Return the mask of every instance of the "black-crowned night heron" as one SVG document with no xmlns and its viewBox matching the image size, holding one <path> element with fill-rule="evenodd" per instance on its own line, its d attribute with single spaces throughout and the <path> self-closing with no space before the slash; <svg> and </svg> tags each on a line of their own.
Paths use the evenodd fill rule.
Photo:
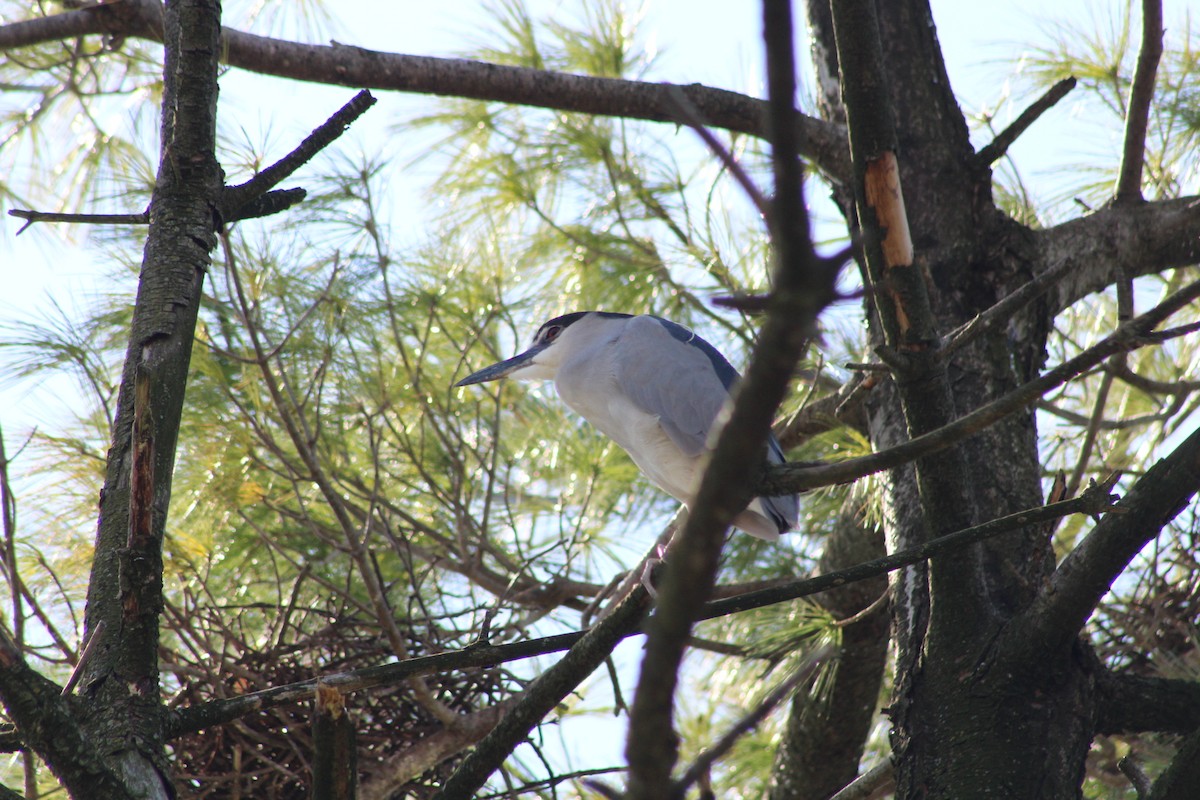
<svg viewBox="0 0 1200 800">
<path fill-rule="evenodd" d="M 464 386 L 508 377 L 525 380 L 553 380 L 560 397 L 568 406 L 621 446 L 654 484 L 685 504 L 690 504 L 698 487 L 710 430 L 739 374 L 713 346 L 682 325 L 655 316 L 589 311 L 572 313 L 549 320 L 539 328 L 531 347 L 521 354 L 473 373 L 455 385 Z M 798 512 L 797 496 L 757 497 L 733 521 L 733 525 L 758 538 L 773 541 L 796 524 Z M 786 461 L 778 442 L 771 436 L 766 457 L 772 465 Z"/>
</svg>

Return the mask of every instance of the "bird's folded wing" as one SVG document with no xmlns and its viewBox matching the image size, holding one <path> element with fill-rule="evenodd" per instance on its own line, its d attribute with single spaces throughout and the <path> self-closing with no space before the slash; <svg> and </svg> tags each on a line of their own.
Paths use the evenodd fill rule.
<svg viewBox="0 0 1200 800">
<path fill-rule="evenodd" d="M 683 340 L 657 318 L 647 316 L 634 318 L 616 344 L 621 353 L 614 361 L 616 379 L 623 392 L 643 410 L 658 417 L 660 425 L 674 443 L 689 456 L 699 455 L 705 449 L 712 422 L 728 398 L 728 392 L 713 360 L 714 354 L 736 379 L 736 374 L 715 349 L 696 336 L 694 344 Z M 681 332 L 690 333 L 684 327 L 675 325 Z"/>
</svg>

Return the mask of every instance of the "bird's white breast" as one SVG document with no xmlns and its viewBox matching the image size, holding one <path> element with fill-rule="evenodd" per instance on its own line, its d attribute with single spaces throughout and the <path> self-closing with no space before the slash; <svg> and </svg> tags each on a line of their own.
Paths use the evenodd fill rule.
<svg viewBox="0 0 1200 800">
<path fill-rule="evenodd" d="M 697 469 L 700 459 L 683 453 L 662 428 L 657 415 L 649 413 L 635 404 L 618 385 L 614 360 L 615 339 L 598 342 L 560 365 L 555 380 L 556 389 L 563 400 L 570 408 L 622 447 L 652 482 L 677 499 L 688 502 L 694 493 Z"/>
</svg>

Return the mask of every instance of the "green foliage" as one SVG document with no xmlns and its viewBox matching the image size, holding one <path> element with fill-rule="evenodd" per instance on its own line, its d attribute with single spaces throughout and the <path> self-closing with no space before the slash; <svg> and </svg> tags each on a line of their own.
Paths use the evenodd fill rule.
<svg viewBox="0 0 1200 800">
<path fill-rule="evenodd" d="M 1081 144 L 1081 162 L 1064 165 L 1056 183 L 1059 188 L 1045 210 L 1059 217 L 1071 212 L 1077 198 L 1095 208 L 1108 201 L 1115 183 L 1121 152 L 1112 142 L 1120 140 L 1137 57 L 1141 20 L 1131 12 L 1130 3 L 1103 9 L 1098 7 L 1089 18 L 1047 22 L 1047 42 L 1023 51 L 1015 68 L 1030 92 L 1017 94 L 1014 99 L 1022 104 L 1061 79 L 1075 77 L 1080 85 L 1063 103 L 1073 105 Z M 1143 190 L 1148 200 L 1177 197 L 1195 190 L 1200 173 L 1199 142 L 1200 97 L 1194 81 L 1199 59 L 1195 48 L 1196 34 L 1190 16 L 1172 15 L 1167 10 L 1163 53 L 1157 72 L 1146 151 L 1146 174 Z M 1005 191 L 1018 196 L 1017 179 Z"/>
</svg>

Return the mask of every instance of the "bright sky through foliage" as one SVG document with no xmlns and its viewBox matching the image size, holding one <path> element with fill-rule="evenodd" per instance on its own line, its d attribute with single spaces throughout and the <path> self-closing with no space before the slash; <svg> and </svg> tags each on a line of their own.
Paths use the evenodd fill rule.
<svg viewBox="0 0 1200 800">
<path fill-rule="evenodd" d="M 1045 39 L 1036 20 L 1078 20 L 1120 13 L 1116 2 L 1111 13 L 1083 0 L 1017 3 L 1002 15 L 974 4 L 934 0 L 934 14 L 952 82 L 967 110 L 997 112 L 996 127 L 1001 128 L 1029 102 L 1021 96 L 1006 106 L 1011 91 L 1021 92 L 1012 72 L 1025 47 Z M 695 82 L 762 96 L 758 4 L 706 0 L 650 0 L 644 4 L 640 37 L 658 55 L 649 79 L 685 83 Z M 20 221 L 5 217 L 1 239 L 4 291 L 0 299 L 0 314 L 11 320 L 49 313 L 53 302 L 69 310 L 96 293 L 118 290 L 133 296 L 134 285 L 117 289 L 106 280 L 105 253 L 86 246 L 87 231 L 40 225 L 15 238 Z M 454 57 L 489 42 L 491 19 L 483 2 L 458 0 L 447 5 L 413 3 L 394 6 L 347 2 L 328 9 L 337 26 L 325 36 L 343 43 L 407 53 Z M 269 154 L 278 157 L 352 95 L 348 89 L 304 84 L 232 71 L 224 78 L 221 112 L 229 145 L 270 142 Z M 410 164 L 426 142 L 396 141 L 390 126 L 407 116 L 427 112 L 430 98 L 379 93 L 381 103 L 349 136 L 351 151 L 387 148 L 396 153 L 389 200 L 398 233 L 418 238 L 430 223 L 427 181 L 433 171 L 427 163 Z M 1070 128 L 1070 97 L 1017 142 L 1011 152 L 1034 185 L 1058 165 L 1082 160 L 1080 138 L 1064 133 Z M 16 390 L 0 384 L 7 412 L 2 423 L 12 435 L 46 420 L 70 395 L 70 386 L 50 386 L 50 396 L 24 388 Z M 531 2 L 536 15 L 574 15 L 579 4 L 563 0 Z M 321 39 L 278 20 L 274 31 L 315 42 Z M 237 25 L 234 4 L 226 4 L 229 24 Z M 826 206 L 816 210 L 817 221 L 833 212 Z M 987 132 L 975 134 L 976 143 L 988 141 Z M 1102 141 L 1087 143 L 1088 149 L 1107 145 Z M 1117 154 L 1118 138 L 1106 144 Z M 118 207 L 93 211 L 136 211 Z M 413 141 L 421 135 L 405 133 Z"/>
</svg>

